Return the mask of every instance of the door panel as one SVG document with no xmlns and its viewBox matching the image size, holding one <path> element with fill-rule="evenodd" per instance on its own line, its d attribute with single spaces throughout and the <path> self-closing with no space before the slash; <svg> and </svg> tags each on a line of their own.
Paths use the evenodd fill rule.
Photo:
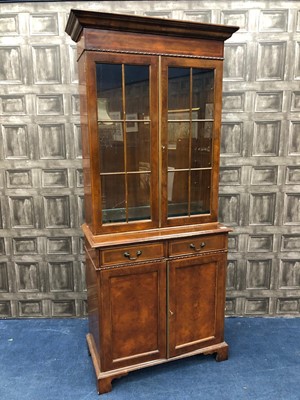
<svg viewBox="0 0 300 400">
<path fill-rule="evenodd" d="M 94 209 L 93 210 L 94 233 L 107 233 L 136 230 L 157 227 L 159 214 L 158 201 L 158 164 L 157 160 L 158 138 L 158 57 L 139 55 L 130 55 L 89 52 L 86 68 L 88 72 L 88 97 L 90 101 L 88 107 L 88 123 L 91 134 L 91 168 L 93 172 L 91 179 Z"/>
<path fill-rule="evenodd" d="M 219 138 L 221 122 L 219 112 L 221 105 L 222 79 L 222 62 L 218 60 L 207 60 L 175 59 L 166 57 L 162 61 L 161 73 L 162 77 L 162 98 L 161 133 L 163 154 L 162 161 L 162 226 L 169 226 L 216 221 L 218 205 L 217 192 L 218 185 L 219 153 Z"/>
<path fill-rule="evenodd" d="M 171 261 L 169 265 L 169 356 L 171 357 L 196 350 L 222 341 L 222 330 L 224 314 L 224 291 L 223 287 L 225 280 L 225 265 L 226 259 L 224 254 L 213 255 L 189 258 Z"/>
<path fill-rule="evenodd" d="M 103 337 L 101 343 L 106 355 L 102 359 L 103 371 L 166 357 L 166 303 L 165 299 L 166 287 L 166 262 L 155 262 L 155 263 L 112 269 L 101 272 L 102 316 Z"/>
</svg>

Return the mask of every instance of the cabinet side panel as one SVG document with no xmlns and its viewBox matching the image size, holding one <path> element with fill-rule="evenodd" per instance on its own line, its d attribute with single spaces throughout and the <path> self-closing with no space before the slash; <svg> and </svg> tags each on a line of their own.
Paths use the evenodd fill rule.
<svg viewBox="0 0 300 400">
<path fill-rule="evenodd" d="M 82 148 L 83 175 L 84 179 L 84 186 L 85 222 L 90 226 L 92 222 L 92 200 L 91 193 L 90 160 L 89 137 L 88 127 L 87 112 L 86 80 L 86 75 L 85 71 L 86 67 L 86 57 L 84 54 L 80 59 L 78 63 L 79 82 L 80 104 L 81 126 Z"/>
<path fill-rule="evenodd" d="M 227 257 L 228 239 L 228 235 L 225 235 L 225 239 L 226 253 L 220 253 L 219 256 L 218 271 L 217 282 L 216 299 L 217 303 L 216 324 L 216 329 L 217 335 L 222 342 L 224 339 L 224 327 L 225 317 L 226 295 L 226 288 L 227 266 Z"/>
<path fill-rule="evenodd" d="M 93 337 L 97 348 L 98 354 L 100 354 L 99 321 L 99 285 L 98 280 L 97 271 L 90 255 L 90 251 L 85 247 L 86 259 L 86 274 L 87 296 L 88 310 L 89 328 L 89 332 Z M 94 249 L 93 251 L 97 253 Z"/>
<path fill-rule="evenodd" d="M 219 181 L 220 155 L 220 143 L 221 127 L 222 105 L 222 84 L 223 62 L 217 61 L 215 68 L 215 88 L 214 95 L 215 119 L 214 124 L 213 147 L 213 164 L 211 186 L 213 189 L 211 192 L 211 211 L 212 221 L 217 221 L 218 217 L 218 203 Z"/>
</svg>

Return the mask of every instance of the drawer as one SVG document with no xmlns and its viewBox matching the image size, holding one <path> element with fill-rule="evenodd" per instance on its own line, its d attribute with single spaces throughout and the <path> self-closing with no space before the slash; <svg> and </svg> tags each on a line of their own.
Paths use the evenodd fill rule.
<svg viewBox="0 0 300 400">
<path fill-rule="evenodd" d="M 199 254 L 204 253 L 210 251 L 221 250 L 226 249 L 226 235 L 206 235 L 202 236 L 194 236 L 187 239 L 178 239 L 170 241 L 169 246 L 169 255 L 172 256 L 184 255 L 193 254 Z"/>
<path fill-rule="evenodd" d="M 104 265 L 119 264 L 145 261 L 164 257 L 164 247 L 163 243 L 156 243 L 152 244 L 146 244 L 131 246 L 129 245 L 116 248 L 112 248 L 101 251 L 101 264 Z"/>
</svg>

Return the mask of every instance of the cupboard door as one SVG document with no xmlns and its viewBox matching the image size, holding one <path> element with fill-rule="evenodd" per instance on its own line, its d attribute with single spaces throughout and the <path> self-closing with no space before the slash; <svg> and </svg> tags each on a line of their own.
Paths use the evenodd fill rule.
<svg viewBox="0 0 300 400">
<path fill-rule="evenodd" d="M 225 296 L 225 278 L 226 258 L 226 254 L 217 254 L 170 261 L 169 266 L 169 356 L 172 357 L 197 350 L 223 341 L 224 308 Z"/>
<path fill-rule="evenodd" d="M 124 367 L 166 357 L 166 262 L 154 262 L 147 264 L 130 266 L 101 271 L 101 322 L 102 330 L 100 357 L 102 371 Z"/>
<path fill-rule="evenodd" d="M 215 60 L 200 60 L 164 58 L 162 62 L 162 142 L 163 154 L 162 161 L 163 165 L 162 172 L 162 223 L 169 226 L 216 221 L 217 217 L 217 198 L 219 159 L 220 112 L 221 106 L 222 62 Z"/>
<path fill-rule="evenodd" d="M 157 89 L 158 57 L 115 54 L 100 54 L 92 52 L 88 53 L 89 89 L 88 96 L 90 100 L 90 106 L 88 110 L 91 147 L 91 167 L 94 171 L 91 180 L 94 209 L 94 224 L 96 233 L 106 233 L 144 229 L 158 226 L 158 164 L 157 160 L 158 134 L 158 96 Z"/>
</svg>

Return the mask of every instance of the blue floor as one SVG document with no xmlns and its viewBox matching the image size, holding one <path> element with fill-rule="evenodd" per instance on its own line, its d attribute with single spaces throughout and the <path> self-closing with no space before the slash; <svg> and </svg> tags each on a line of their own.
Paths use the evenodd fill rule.
<svg viewBox="0 0 300 400">
<path fill-rule="evenodd" d="M 179 400 L 220 400 L 245 400 L 249 399 L 300 400 L 300 319 L 227 318 L 226 323 L 226 340 L 230 346 L 230 356 L 228 361 L 217 363 L 212 356 L 198 356 L 130 373 L 125 377 L 113 381 L 113 391 L 100 397 L 97 395 L 92 364 L 86 348 L 85 337 L 87 330 L 87 319 L 33 320 L 0 320 L 0 400 L 90 400 L 94 399 L 109 400 L 119 399 L 126 400 L 162 400 L 166 399 Z"/>
</svg>

